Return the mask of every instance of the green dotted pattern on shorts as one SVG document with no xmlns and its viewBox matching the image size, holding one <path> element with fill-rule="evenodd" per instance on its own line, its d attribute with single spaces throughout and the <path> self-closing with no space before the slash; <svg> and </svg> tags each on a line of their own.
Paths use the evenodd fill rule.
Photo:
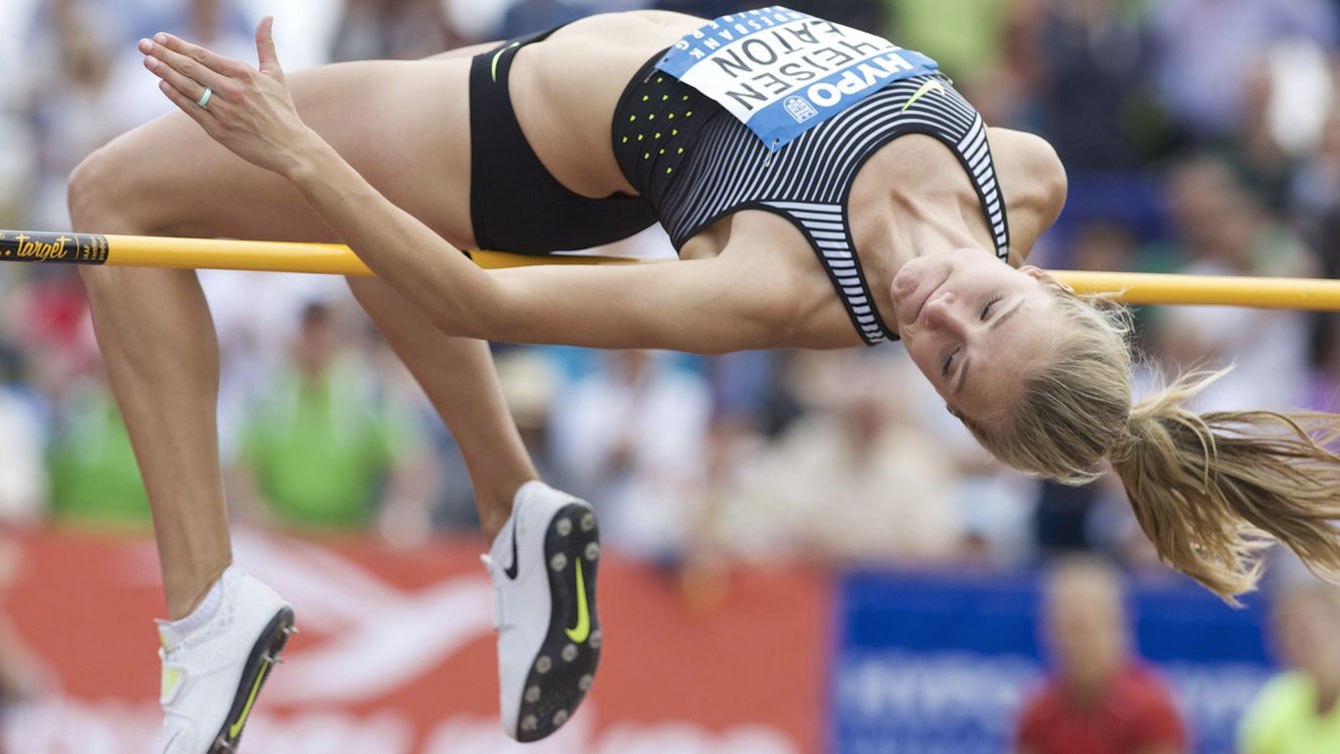
<svg viewBox="0 0 1340 754">
<path fill-rule="evenodd" d="M 644 73 L 641 82 L 635 82 L 625 94 L 614 125 L 614 143 L 622 165 L 629 169 L 636 162 L 636 172 L 644 178 L 661 179 L 673 175 L 687 155 L 695 128 L 690 127 L 702 121 L 706 106 L 712 103 L 699 93 L 673 77 L 653 69 L 649 75 Z"/>
</svg>

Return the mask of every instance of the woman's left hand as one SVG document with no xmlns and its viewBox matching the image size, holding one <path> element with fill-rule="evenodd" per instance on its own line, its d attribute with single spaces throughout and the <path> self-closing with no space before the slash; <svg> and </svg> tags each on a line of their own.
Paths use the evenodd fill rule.
<svg viewBox="0 0 1340 754">
<path fill-rule="evenodd" d="M 298 164 L 304 149 L 319 138 L 299 118 L 278 60 L 272 36 L 273 18 L 267 16 L 258 25 L 256 33 L 258 68 L 227 58 L 168 34 L 160 33 L 139 43 L 145 67 L 160 78 L 160 88 L 167 97 L 218 142 L 253 164 L 285 175 Z"/>
</svg>

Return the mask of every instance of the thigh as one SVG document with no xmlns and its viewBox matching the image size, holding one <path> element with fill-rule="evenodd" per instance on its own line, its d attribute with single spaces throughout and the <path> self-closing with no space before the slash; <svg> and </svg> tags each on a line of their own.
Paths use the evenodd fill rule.
<svg viewBox="0 0 1340 754">
<path fill-rule="evenodd" d="M 415 215 L 456 245 L 473 244 L 469 202 L 470 171 L 468 90 L 469 49 L 418 61 L 364 61 L 331 65 L 289 74 L 290 86 L 302 119 L 333 145 L 358 171 L 393 202 Z M 317 241 L 334 240 L 328 227 L 283 178 L 247 163 L 213 141 L 183 113 L 174 112 L 119 137 L 106 149 L 108 164 L 97 174 L 140 226 L 175 235 Z"/>
</svg>

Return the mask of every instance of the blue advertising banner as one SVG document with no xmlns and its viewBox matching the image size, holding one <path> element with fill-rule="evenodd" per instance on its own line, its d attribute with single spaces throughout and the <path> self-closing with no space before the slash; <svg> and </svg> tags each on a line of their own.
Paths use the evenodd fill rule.
<svg viewBox="0 0 1340 754">
<path fill-rule="evenodd" d="M 832 670 L 829 751 L 845 754 L 1001 754 L 1011 751 L 1016 719 L 1024 703 L 1044 679 L 1045 662 L 1035 622 L 1039 601 L 1039 581 L 1030 575 L 1015 578 L 855 572 L 838 585 L 837 650 Z M 1169 682 L 1198 754 L 1224 754 L 1233 751 L 1233 736 L 1243 709 L 1272 672 L 1261 637 L 1262 611 L 1257 604 L 1235 611 L 1202 589 L 1185 581 L 1160 580 L 1157 584 L 1133 584 L 1127 596 L 1135 624 L 1136 648 Z"/>
</svg>

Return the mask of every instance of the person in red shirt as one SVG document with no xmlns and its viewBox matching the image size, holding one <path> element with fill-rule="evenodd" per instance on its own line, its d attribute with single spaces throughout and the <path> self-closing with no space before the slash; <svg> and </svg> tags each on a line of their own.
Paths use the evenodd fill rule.
<svg viewBox="0 0 1340 754">
<path fill-rule="evenodd" d="M 1180 754 L 1189 750 L 1187 733 L 1165 682 L 1133 654 L 1125 611 L 1123 606 L 1121 578 L 1114 569 L 1102 561 L 1090 557 L 1063 561 L 1048 576 L 1043 598 L 1045 639 L 1053 666 L 1053 675 L 1029 700 L 1022 711 L 1016 737 L 1015 754 Z"/>
</svg>

